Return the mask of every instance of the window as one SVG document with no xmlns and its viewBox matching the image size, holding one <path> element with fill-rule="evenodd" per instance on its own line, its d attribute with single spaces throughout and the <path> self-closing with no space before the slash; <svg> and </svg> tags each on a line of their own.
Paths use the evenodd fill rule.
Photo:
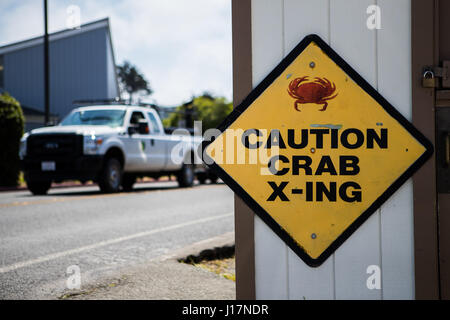
<svg viewBox="0 0 450 320">
<path fill-rule="evenodd" d="M 62 126 L 79 125 L 104 125 L 112 127 L 118 127 L 122 126 L 125 114 L 125 110 L 112 110 L 103 109 L 99 110 L 86 110 L 73 112 L 68 115 L 61 123 Z"/>
<path fill-rule="evenodd" d="M 4 88 L 4 56 L 2 55 L 0 55 L 0 88 Z"/>
<path fill-rule="evenodd" d="M 153 133 L 158 134 L 160 134 L 161 133 L 160 128 L 158 122 L 153 113 L 149 112 L 148 115 L 153 129 Z"/>
<path fill-rule="evenodd" d="M 145 117 L 143 113 L 135 111 L 135 112 L 132 113 L 130 120 L 130 124 L 138 124 L 140 120 L 144 119 L 145 121 Z"/>
</svg>

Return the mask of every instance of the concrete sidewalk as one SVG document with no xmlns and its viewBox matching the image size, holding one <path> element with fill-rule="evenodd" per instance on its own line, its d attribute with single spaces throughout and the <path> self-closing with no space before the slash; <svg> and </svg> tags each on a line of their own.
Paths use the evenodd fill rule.
<svg viewBox="0 0 450 320">
<path fill-rule="evenodd" d="M 91 300 L 168 300 L 189 300 L 206 299 L 235 300 L 235 282 L 224 278 L 212 272 L 187 264 L 177 261 L 190 255 L 197 256 L 204 250 L 227 246 L 234 245 L 234 233 L 231 232 L 218 237 L 199 242 L 179 250 L 173 252 L 169 255 L 163 256 L 144 264 L 118 271 L 113 275 L 82 287 L 82 291 L 66 290 L 63 295 L 57 298 L 64 299 Z"/>
</svg>

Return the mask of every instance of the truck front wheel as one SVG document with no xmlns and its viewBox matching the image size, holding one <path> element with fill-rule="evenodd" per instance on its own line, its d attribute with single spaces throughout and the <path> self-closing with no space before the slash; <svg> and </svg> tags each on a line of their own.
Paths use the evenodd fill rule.
<svg viewBox="0 0 450 320">
<path fill-rule="evenodd" d="M 177 180 L 180 187 L 190 187 L 193 185 L 195 176 L 193 164 L 183 164 L 182 168 L 179 172 L 177 176 Z"/>
<path fill-rule="evenodd" d="M 33 195 L 46 195 L 51 186 L 51 181 L 26 181 L 27 185 L 27 188 L 31 191 Z"/>
<path fill-rule="evenodd" d="M 115 158 L 110 158 L 106 160 L 104 165 L 100 174 L 98 183 L 100 188 L 102 192 L 109 193 L 113 193 L 118 192 L 121 184 L 122 178 L 122 167 L 119 161 Z"/>
</svg>

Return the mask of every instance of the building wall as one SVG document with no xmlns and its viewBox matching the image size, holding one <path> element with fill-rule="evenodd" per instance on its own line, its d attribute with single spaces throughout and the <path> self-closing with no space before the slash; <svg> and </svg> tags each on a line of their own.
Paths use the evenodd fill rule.
<svg viewBox="0 0 450 320">
<path fill-rule="evenodd" d="M 43 59 L 43 50 L 42 46 L 35 46 L 9 53 L 4 55 L 4 89 L 10 93 L 14 97 L 22 104 L 28 106 L 33 107 L 38 110 L 43 111 L 44 109 L 44 78 L 43 74 L 44 70 Z"/>
<path fill-rule="evenodd" d="M 107 82 L 107 97 L 110 98 L 114 98 L 119 96 L 118 83 L 117 84 L 116 70 L 116 66 L 114 57 L 113 53 L 114 54 L 111 42 L 110 35 L 106 37 L 106 45 L 107 61 L 106 59 L 107 77 L 108 81 Z"/>
<path fill-rule="evenodd" d="M 359 73 L 407 118 L 411 120 L 412 107 L 411 96 L 411 5 L 409 0 L 252 0 L 252 67 L 254 87 L 308 34 L 314 33 L 319 35 L 332 47 Z M 255 215 L 255 271 L 257 299 L 414 299 L 414 268 L 412 183 L 410 179 L 375 213 L 319 268 L 309 268 Z M 368 5 L 377 4 L 381 9 L 381 30 L 369 30 L 365 24 L 369 16 L 366 12 Z M 373 265 L 381 268 L 382 289 L 369 290 L 366 284 L 368 277 L 367 268 Z"/>
<path fill-rule="evenodd" d="M 50 92 L 51 96 L 50 105 L 50 112 L 62 118 L 73 108 L 72 101 L 77 100 L 114 98 L 118 95 L 116 86 L 112 87 L 111 83 L 115 83 L 114 66 L 111 62 L 111 55 L 107 27 L 73 35 L 68 37 L 50 41 Z M 44 85 L 43 62 L 43 43 L 38 45 L 6 53 L 4 57 L 5 61 L 5 90 L 25 105 L 40 111 L 44 111 Z"/>
</svg>

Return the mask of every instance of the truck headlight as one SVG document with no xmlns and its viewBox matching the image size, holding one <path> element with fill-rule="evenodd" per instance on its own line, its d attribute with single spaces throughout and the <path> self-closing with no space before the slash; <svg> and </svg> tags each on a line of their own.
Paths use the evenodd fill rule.
<svg viewBox="0 0 450 320">
<path fill-rule="evenodd" d="M 21 139 L 20 141 L 19 156 L 19 157 L 22 161 L 26 155 L 27 149 L 27 140 L 28 134 L 25 134 Z"/>
<path fill-rule="evenodd" d="M 84 154 L 97 154 L 98 151 L 100 147 L 103 142 L 103 138 L 102 137 L 98 137 L 94 135 L 87 135 L 89 136 L 84 136 L 83 146 L 83 150 Z"/>
</svg>

